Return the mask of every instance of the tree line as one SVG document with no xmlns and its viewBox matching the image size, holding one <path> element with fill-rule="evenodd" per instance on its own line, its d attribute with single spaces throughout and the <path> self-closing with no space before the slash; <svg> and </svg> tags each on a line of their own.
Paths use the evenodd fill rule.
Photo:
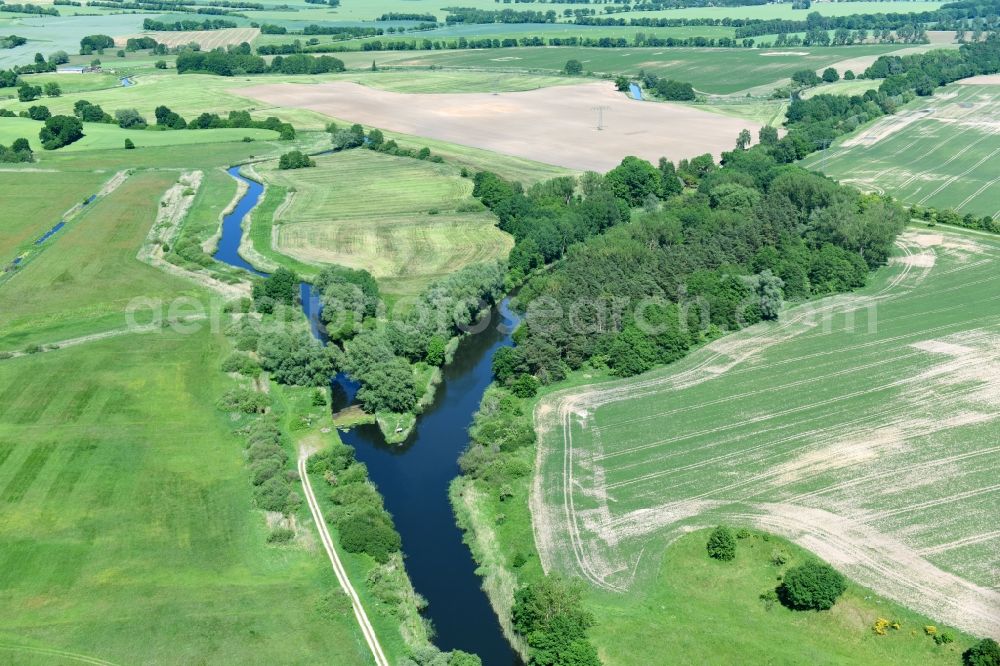
<svg viewBox="0 0 1000 666">
<path fill-rule="evenodd" d="M 201 21 L 190 20 L 188 19 L 171 22 L 146 18 L 143 22 L 143 29 L 153 31 L 197 31 L 216 30 L 239 27 L 237 23 L 233 21 L 221 19 L 208 19 Z"/>
<path fill-rule="evenodd" d="M 250 74 L 274 73 L 291 74 L 316 74 L 345 71 L 344 62 L 332 56 L 314 56 L 303 54 L 297 54 L 286 56 L 275 56 L 269 65 L 262 57 L 252 54 L 250 44 L 244 43 L 238 46 L 231 46 L 228 50 L 220 48 L 209 52 L 186 50 L 179 52 L 176 61 L 176 68 L 179 75 L 188 72 L 208 73 L 223 76 L 236 76 Z"/>
<path fill-rule="evenodd" d="M 59 11 L 52 7 L 46 7 L 29 3 L 19 4 L 14 4 L 0 3 L 0 12 L 20 13 L 36 15 L 51 16 L 60 16 Z"/>
</svg>

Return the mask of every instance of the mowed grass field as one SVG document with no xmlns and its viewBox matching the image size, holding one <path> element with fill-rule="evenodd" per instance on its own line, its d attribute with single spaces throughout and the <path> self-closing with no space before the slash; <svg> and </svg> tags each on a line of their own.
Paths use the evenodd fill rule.
<svg viewBox="0 0 1000 666">
<path fill-rule="evenodd" d="M 983 234 L 922 229 L 903 235 L 897 257 L 863 290 L 786 310 L 777 324 L 759 325 L 720 339 L 671 366 L 634 379 L 563 391 L 543 400 L 535 412 L 540 438 L 539 468 L 531 502 L 536 539 L 545 568 L 583 577 L 610 594 L 634 593 L 652 586 L 664 546 L 688 529 L 721 523 L 755 526 L 787 537 L 832 563 L 858 583 L 933 618 L 975 634 L 1000 637 L 1000 512 L 1000 296 L 996 266 L 1000 256 L 1000 238 Z"/>
<path fill-rule="evenodd" d="M 374 59 L 378 66 L 407 67 L 449 67 L 506 70 L 523 70 L 546 73 L 561 72 L 569 59 L 579 59 L 587 70 L 600 74 L 616 75 L 621 74 L 636 75 L 640 69 L 690 83 L 698 90 L 708 93 L 726 94 L 780 81 L 803 69 L 820 69 L 846 59 L 889 53 L 900 48 L 893 45 L 862 45 L 864 46 L 758 50 L 734 49 L 656 48 L 609 49 L 574 47 L 532 47 L 490 50 L 382 52 L 350 53 L 338 54 L 349 67 L 363 67 Z M 787 55 L 765 55 L 765 53 L 783 53 Z"/>
<path fill-rule="evenodd" d="M 934 97 L 915 101 L 907 110 L 878 121 L 838 142 L 828 150 L 818 153 L 805 160 L 804 165 L 864 189 L 888 193 L 908 203 L 953 209 L 959 212 L 1000 218 L 1000 85 L 953 84 L 936 93 Z"/>
<path fill-rule="evenodd" d="M 471 197 L 472 179 L 462 178 L 455 166 L 375 153 L 364 149 L 316 157 L 317 167 L 291 171 L 259 170 L 269 183 L 295 189 L 290 202 L 277 208 L 272 236 L 274 249 L 301 261 L 316 265 L 332 263 L 370 271 L 390 293 L 415 293 L 431 281 L 472 263 L 505 258 L 512 245 L 512 238 L 495 227 L 496 219 Z M 255 219 L 255 226 L 270 221 Z"/>
<path fill-rule="evenodd" d="M 193 334 L 165 331 L 122 337 L 0 362 L 0 538 L 0 662 L 22 664 L 72 663 L 78 654 L 112 663 L 311 663 L 364 664 L 370 659 L 352 616 L 324 616 L 320 602 L 339 587 L 320 549 L 266 546 L 267 527 L 259 513 L 252 510 L 241 440 L 232 434 L 232 423 L 212 406 L 231 382 L 217 367 L 228 351 L 226 340 L 206 327 Z"/>
</svg>

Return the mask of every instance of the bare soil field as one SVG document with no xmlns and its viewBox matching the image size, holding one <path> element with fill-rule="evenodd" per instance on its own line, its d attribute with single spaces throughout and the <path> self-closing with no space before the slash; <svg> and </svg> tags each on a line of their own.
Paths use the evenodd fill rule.
<svg viewBox="0 0 1000 666">
<path fill-rule="evenodd" d="M 955 82 L 958 85 L 1000 85 L 1000 74 L 993 74 L 991 75 L 980 75 L 959 80 Z"/>
<path fill-rule="evenodd" d="M 760 124 L 667 103 L 636 102 L 616 92 L 612 84 L 601 82 L 495 95 L 486 93 L 454 94 L 404 94 L 378 90 L 347 82 L 316 84 L 267 84 L 232 91 L 237 94 L 280 106 L 306 108 L 335 118 L 404 133 L 433 138 L 575 169 L 605 171 L 614 167 L 628 154 L 655 161 L 664 155 L 674 161 L 710 152 L 715 156 L 733 147 L 740 130 L 747 129 L 756 137 Z M 598 107 L 603 107 L 603 130 L 597 130 Z"/>
<path fill-rule="evenodd" d="M 189 44 L 193 42 L 199 44 L 204 51 L 231 45 L 237 45 L 244 42 L 251 43 L 260 33 L 259 28 L 233 28 L 229 29 L 198 31 L 153 31 L 114 37 L 115 45 L 121 47 L 125 45 L 128 39 L 140 37 L 151 37 L 158 42 L 172 48 Z"/>
</svg>

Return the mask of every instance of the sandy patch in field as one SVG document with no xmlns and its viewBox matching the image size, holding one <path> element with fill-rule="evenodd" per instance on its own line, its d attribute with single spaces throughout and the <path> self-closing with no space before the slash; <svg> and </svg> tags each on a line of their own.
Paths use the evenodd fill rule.
<svg viewBox="0 0 1000 666">
<path fill-rule="evenodd" d="M 955 42 L 956 32 L 954 31 L 926 31 L 926 34 L 931 44 L 946 44 Z"/>
<path fill-rule="evenodd" d="M 722 151 L 731 149 L 739 132 L 746 128 L 756 137 L 760 124 L 669 103 L 638 103 L 617 93 L 610 81 L 495 95 L 487 93 L 451 94 L 406 94 L 373 89 L 347 81 L 318 84 L 266 84 L 232 91 L 237 94 L 280 106 L 310 109 L 346 121 L 363 123 L 392 131 L 442 140 L 574 169 L 605 171 L 614 167 L 628 154 L 655 161 L 664 155 L 675 161 L 709 152 L 718 157 Z M 604 130 L 598 132 L 596 106 L 603 106 Z"/>
<path fill-rule="evenodd" d="M 936 256 L 930 252 L 900 257 L 893 257 L 889 263 L 895 263 L 906 264 L 914 267 L 929 268 L 934 267 L 936 260 Z"/>
<path fill-rule="evenodd" d="M 955 83 L 961 85 L 1000 85 L 1000 74 L 991 74 L 989 75 L 980 75 L 956 81 Z"/>
<path fill-rule="evenodd" d="M 251 43 L 260 33 L 259 28 L 233 28 L 229 29 L 198 31 L 153 31 L 113 37 L 116 47 L 123 47 L 129 38 L 151 37 L 158 42 L 172 48 L 189 44 L 193 42 L 199 44 L 204 52 L 221 46 L 236 45 L 244 42 Z"/>
<path fill-rule="evenodd" d="M 944 354 L 951 356 L 961 356 L 974 353 L 974 349 L 963 345 L 959 345 L 938 340 L 927 340 L 910 345 L 911 347 L 925 351 Z"/>
</svg>

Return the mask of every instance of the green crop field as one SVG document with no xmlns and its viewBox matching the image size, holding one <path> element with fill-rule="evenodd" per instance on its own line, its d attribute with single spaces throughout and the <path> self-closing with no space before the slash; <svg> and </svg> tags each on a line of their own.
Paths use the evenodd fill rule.
<svg viewBox="0 0 1000 666">
<path fill-rule="evenodd" d="M 839 141 L 826 151 L 816 153 L 805 161 L 803 165 L 865 189 L 888 193 L 908 203 L 953 209 L 959 212 L 1000 217 L 1000 128 L 996 120 L 1000 111 L 1000 85 L 970 85 L 954 84 L 936 93 L 934 97 L 918 99 L 897 115 L 880 120 Z"/>
<path fill-rule="evenodd" d="M 732 49 L 656 48 L 611 49 L 566 47 L 555 48 L 539 47 L 493 50 L 380 52 L 338 54 L 349 67 L 363 67 L 374 59 L 379 67 L 443 67 L 497 70 L 520 70 L 547 73 L 561 72 L 568 59 L 580 59 L 586 69 L 601 74 L 637 74 L 640 69 L 690 83 L 698 90 L 709 93 L 726 94 L 781 81 L 800 69 L 821 69 L 847 59 L 884 54 L 900 49 L 892 45 L 864 45 L 866 46 L 756 50 Z"/>
<path fill-rule="evenodd" d="M 786 536 L 836 565 L 857 582 L 907 606 L 977 635 L 1000 634 L 1000 594 L 997 590 L 997 532 L 992 520 L 1000 493 L 997 464 L 1000 439 L 1000 296 L 996 288 L 996 263 L 1000 256 L 1000 238 L 951 230 L 913 230 L 901 236 L 897 257 L 863 290 L 785 310 L 778 324 L 758 325 L 720 339 L 675 364 L 634 379 L 568 390 L 546 398 L 535 411 L 541 446 L 532 506 L 536 540 L 545 568 L 578 575 L 611 594 L 645 589 L 652 583 L 663 546 L 691 528 L 723 522 L 751 525 Z"/>
<path fill-rule="evenodd" d="M 468 264 L 506 257 L 513 240 L 495 227 L 495 218 L 471 197 L 472 181 L 461 177 L 454 166 L 358 150 L 316 158 L 318 167 L 293 171 L 261 170 L 267 182 L 295 190 L 288 204 L 278 207 L 273 233 L 274 249 L 302 261 L 319 265 L 331 263 L 369 270 L 392 293 L 415 293 L 430 281 Z"/>
</svg>

